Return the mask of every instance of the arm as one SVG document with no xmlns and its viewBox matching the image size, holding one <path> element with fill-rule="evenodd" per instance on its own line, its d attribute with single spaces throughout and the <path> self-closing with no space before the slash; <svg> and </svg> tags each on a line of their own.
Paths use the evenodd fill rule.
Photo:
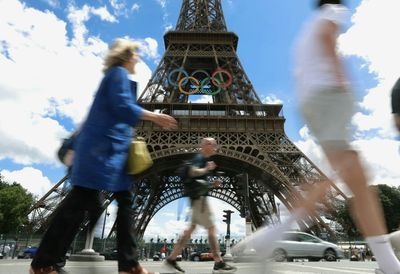
<svg viewBox="0 0 400 274">
<path fill-rule="evenodd" d="M 127 77 L 127 72 L 123 69 L 115 69 L 110 76 L 110 80 L 109 87 L 111 90 L 110 94 L 111 106 L 113 113 L 120 118 L 120 119 L 133 127 L 136 125 L 139 119 L 146 120 L 153 122 L 166 129 L 173 128 L 177 128 L 177 121 L 172 117 L 168 115 L 164 114 L 151 112 L 144 109 L 137 105 L 134 98 L 130 87 L 130 83 Z"/>
<path fill-rule="evenodd" d="M 191 177 L 197 177 L 205 175 L 216 168 L 216 164 L 212 161 L 208 161 L 205 167 L 203 168 L 196 167 L 194 166 L 190 168 L 189 175 Z"/>
</svg>

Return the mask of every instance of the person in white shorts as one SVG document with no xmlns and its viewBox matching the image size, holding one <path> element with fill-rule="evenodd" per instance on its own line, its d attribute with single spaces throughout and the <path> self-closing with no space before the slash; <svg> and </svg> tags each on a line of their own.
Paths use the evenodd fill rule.
<svg viewBox="0 0 400 274">
<path fill-rule="evenodd" d="M 352 216 L 375 256 L 380 268 L 374 271 L 378 274 L 400 274 L 400 263 L 396 258 L 390 244 L 385 223 L 383 218 L 382 209 L 377 196 L 368 186 L 368 182 L 357 152 L 351 149 L 349 142 L 350 134 L 349 128 L 352 114 L 353 100 L 350 86 L 347 80 L 342 60 L 337 53 L 336 44 L 339 29 L 346 18 L 347 10 L 340 0 L 318 0 L 317 9 L 303 28 L 295 45 L 295 75 L 300 109 L 306 124 L 321 146 L 331 166 L 354 194 L 353 201 Z M 298 220 L 314 209 L 311 202 L 320 199 L 323 192 L 327 187 L 325 183 L 319 187 L 315 187 L 305 200 L 294 212 L 291 218 L 282 224 L 271 229 L 261 229 L 243 243 L 252 245 L 263 242 L 278 240 L 294 221 Z M 269 248 L 264 249 L 267 256 L 273 247 L 272 243 Z"/>
<path fill-rule="evenodd" d="M 197 226 L 197 224 L 207 229 L 208 233 L 208 240 L 215 263 L 213 268 L 212 273 L 216 274 L 221 273 L 233 273 L 238 269 L 224 262 L 220 254 L 220 250 L 216 235 L 216 227 L 213 220 L 213 215 L 210 209 L 209 203 L 207 198 L 208 188 L 207 191 L 200 195 L 195 197 L 190 197 L 192 213 L 192 219 L 189 228 L 185 230 L 175 245 L 173 250 L 169 257 L 164 261 L 164 265 L 177 273 L 183 273 L 185 272 L 176 262 L 177 255 L 179 255 Z M 210 137 L 206 137 L 201 140 L 200 147 L 200 153 L 196 154 L 192 160 L 188 171 L 189 175 L 192 180 L 199 179 L 204 181 L 208 181 L 208 176 L 210 176 L 217 166 L 214 161 L 209 158 L 216 154 L 218 146 L 216 140 Z M 222 184 L 219 180 L 211 182 L 213 187 L 218 187 Z"/>
</svg>

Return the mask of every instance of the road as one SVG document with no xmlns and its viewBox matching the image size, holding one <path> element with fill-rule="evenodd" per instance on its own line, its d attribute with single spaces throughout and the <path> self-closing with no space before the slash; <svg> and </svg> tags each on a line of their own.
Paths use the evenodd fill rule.
<svg viewBox="0 0 400 274">
<path fill-rule="evenodd" d="M 340 273 L 347 274 L 373 274 L 374 270 L 377 266 L 376 262 L 351 262 L 347 260 L 343 260 L 339 262 L 304 262 L 282 263 L 276 263 L 268 266 L 273 268 L 262 273 L 258 264 L 246 263 L 232 263 L 239 268 L 236 274 L 325 274 L 336 274 Z M 66 270 L 70 274 L 117 274 L 117 265 L 116 261 L 107 261 L 103 262 L 98 262 L 94 264 L 87 262 L 67 262 Z M 0 260 L 0 274 L 27 274 L 29 266 L 30 260 L 23 259 L 15 260 Z M 213 262 L 180 262 L 181 266 L 186 270 L 186 274 L 211 274 Z M 163 268 L 161 262 L 148 261 L 140 263 L 148 269 L 154 271 L 158 271 L 162 273 L 171 273 Z"/>
</svg>

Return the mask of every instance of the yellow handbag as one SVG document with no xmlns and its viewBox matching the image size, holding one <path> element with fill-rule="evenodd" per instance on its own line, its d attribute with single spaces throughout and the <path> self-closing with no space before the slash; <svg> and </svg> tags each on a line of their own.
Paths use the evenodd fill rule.
<svg viewBox="0 0 400 274">
<path fill-rule="evenodd" d="M 147 145 L 144 138 L 142 137 L 135 137 L 132 142 L 130 146 L 127 162 L 127 173 L 130 174 L 134 174 L 132 175 L 138 174 L 146 170 L 152 166 L 153 162 L 151 158 L 150 154 L 147 148 Z"/>
</svg>

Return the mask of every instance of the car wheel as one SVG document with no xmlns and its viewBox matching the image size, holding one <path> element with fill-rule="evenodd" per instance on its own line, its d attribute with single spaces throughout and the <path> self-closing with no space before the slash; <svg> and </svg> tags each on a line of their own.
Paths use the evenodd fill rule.
<svg viewBox="0 0 400 274">
<path fill-rule="evenodd" d="M 326 261 L 336 261 L 336 255 L 335 251 L 331 249 L 327 249 L 324 254 L 324 257 Z"/>
<path fill-rule="evenodd" d="M 193 261 L 198 262 L 200 261 L 200 257 L 198 256 L 194 256 L 193 259 Z"/>
<path fill-rule="evenodd" d="M 286 257 L 286 253 L 285 250 L 281 249 L 275 249 L 273 253 L 273 257 L 276 262 L 281 262 L 285 261 Z"/>
</svg>

